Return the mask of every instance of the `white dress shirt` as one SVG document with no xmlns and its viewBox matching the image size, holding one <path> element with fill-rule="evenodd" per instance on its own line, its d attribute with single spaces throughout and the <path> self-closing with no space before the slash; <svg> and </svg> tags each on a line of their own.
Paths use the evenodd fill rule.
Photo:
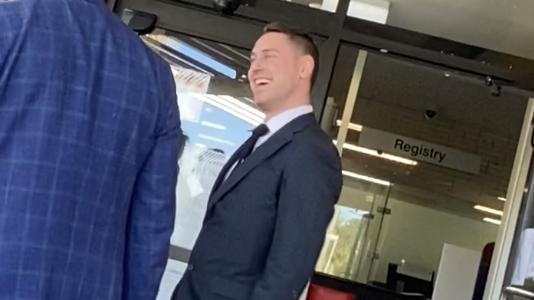
<svg viewBox="0 0 534 300">
<path fill-rule="evenodd" d="M 259 138 L 254 147 L 253 151 L 264 143 L 273 135 L 283 127 L 295 119 L 303 115 L 313 112 L 313 107 L 310 105 L 303 105 L 285 111 L 273 117 L 265 123 L 269 130 L 267 134 Z M 226 180 L 240 162 L 236 162 L 229 171 L 225 175 L 225 180 Z"/>
<path fill-rule="evenodd" d="M 268 121 L 264 124 L 269 128 L 269 132 L 263 136 L 259 138 L 255 145 L 254 149 L 255 149 L 264 143 L 273 135 L 283 127 L 295 119 L 303 115 L 314 112 L 311 105 L 302 105 L 304 106 L 299 106 L 285 111 L 273 117 Z"/>
</svg>

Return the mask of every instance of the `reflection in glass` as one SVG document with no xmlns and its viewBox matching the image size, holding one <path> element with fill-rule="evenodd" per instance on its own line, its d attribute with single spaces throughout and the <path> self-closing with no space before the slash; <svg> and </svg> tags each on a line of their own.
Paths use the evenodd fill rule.
<svg viewBox="0 0 534 300">
<path fill-rule="evenodd" d="M 171 68 L 176 85 L 178 102 L 181 114 L 182 128 L 188 137 L 188 142 L 179 163 L 180 167 L 177 190 L 177 208 L 174 233 L 171 238 L 172 245 L 191 250 L 201 228 L 210 192 L 218 174 L 226 161 L 237 148 L 250 135 L 249 130 L 262 122 L 264 115 L 254 105 L 248 86 L 246 75 L 249 64 L 247 51 L 212 42 L 201 40 L 184 35 L 172 34 L 158 29 L 154 33 L 143 37 L 146 43 L 171 64 Z"/>
<path fill-rule="evenodd" d="M 322 251 L 316 267 L 316 271 L 351 280 L 365 282 L 371 267 L 370 262 L 377 244 L 377 234 L 380 224 L 380 220 L 384 217 L 380 214 L 374 215 L 373 212 L 379 207 L 385 207 L 387 200 L 388 186 L 377 184 L 373 180 L 351 179 L 346 179 L 339 201 L 335 208 L 335 214 L 330 224 Z"/>
</svg>

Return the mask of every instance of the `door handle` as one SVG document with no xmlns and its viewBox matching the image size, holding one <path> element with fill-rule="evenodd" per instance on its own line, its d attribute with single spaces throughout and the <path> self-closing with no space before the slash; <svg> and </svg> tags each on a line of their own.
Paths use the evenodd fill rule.
<svg viewBox="0 0 534 300">
<path fill-rule="evenodd" d="M 504 294 L 506 295 L 515 296 L 519 296 L 528 299 L 534 299 L 534 292 L 533 292 L 516 287 L 511 286 L 504 288 Z M 503 299 L 503 300 L 507 300 L 509 298 L 505 296 Z"/>
</svg>

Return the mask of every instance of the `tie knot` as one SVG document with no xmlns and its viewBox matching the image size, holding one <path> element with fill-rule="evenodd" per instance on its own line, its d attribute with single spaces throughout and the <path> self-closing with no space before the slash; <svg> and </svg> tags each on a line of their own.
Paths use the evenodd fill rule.
<svg viewBox="0 0 534 300">
<path fill-rule="evenodd" d="M 254 129 L 252 133 L 252 135 L 259 138 L 260 137 L 268 133 L 269 129 L 268 128 L 265 124 L 261 124 L 255 128 Z"/>
</svg>

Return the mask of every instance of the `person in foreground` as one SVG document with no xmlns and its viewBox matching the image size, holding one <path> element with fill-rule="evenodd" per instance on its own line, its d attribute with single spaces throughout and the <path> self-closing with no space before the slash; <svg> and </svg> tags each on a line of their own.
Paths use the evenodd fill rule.
<svg viewBox="0 0 534 300">
<path fill-rule="evenodd" d="M 236 151 L 223 168 L 212 189 L 203 226 L 190 257 L 188 268 L 173 295 L 173 300 L 282 300 L 297 299 L 312 274 L 342 186 L 341 164 L 338 154 L 329 137 L 321 130 L 316 121 L 310 103 L 310 91 L 317 75 L 318 51 L 311 38 L 279 24 L 269 24 L 255 45 L 251 57 L 251 64 L 248 76 L 256 104 L 266 114 L 265 123 L 255 128 L 250 138 Z"/>
<path fill-rule="evenodd" d="M 168 65 L 148 49 L 137 36 L 110 11 L 102 0 L 17 0 L 0 2 L 0 300 L 142 300 L 155 299 L 168 256 L 169 242 L 174 220 L 175 194 L 178 152 L 183 142 L 173 78 Z"/>
</svg>

